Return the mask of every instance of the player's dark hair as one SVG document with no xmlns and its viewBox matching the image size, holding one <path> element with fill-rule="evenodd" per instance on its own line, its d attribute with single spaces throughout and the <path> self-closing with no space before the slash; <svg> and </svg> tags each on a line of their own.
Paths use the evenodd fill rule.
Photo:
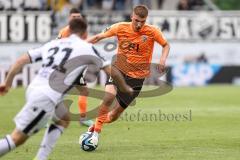
<svg viewBox="0 0 240 160">
<path fill-rule="evenodd" d="M 76 19 L 72 19 L 69 23 L 69 26 L 71 33 L 74 33 L 82 35 L 86 32 L 87 28 L 87 24 L 85 20 L 81 18 L 74 18 Z"/>
<path fill-rule="evenodd" d="M 133 10 L 136 15 L 142 18 L 146 18 L 148 15 L 148 7 L 145 5 L 138 5 L 134 7 Z"/>
<path fill-rule="evenodd" d="M 76 8 L 72 8 L 69 13 L 70 15 L 74 13 L 79 13 L 80 15 L 80 10 Z"/>
</svg>

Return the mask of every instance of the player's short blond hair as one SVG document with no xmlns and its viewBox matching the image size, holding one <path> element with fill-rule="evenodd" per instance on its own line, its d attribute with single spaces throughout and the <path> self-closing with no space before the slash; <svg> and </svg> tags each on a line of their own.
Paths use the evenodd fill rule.
<svg viewBox="0 0 240 160">
<path fill-rule="evenodd" d="M 148 7 L 144 5 L 138 5 L 133 8 L 133 12 L 138 16 L 142 18 L 146 18 L 148 15 Z"/>
</svg>

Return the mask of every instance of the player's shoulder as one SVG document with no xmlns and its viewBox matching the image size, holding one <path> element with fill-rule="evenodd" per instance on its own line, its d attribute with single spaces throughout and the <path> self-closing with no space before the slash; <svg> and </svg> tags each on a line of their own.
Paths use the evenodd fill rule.
<svg viewBox="0 0 240 160">
<path fill-rule="evenodd" d="M 60 29 L 58 36 L 59 40 L 61 38 L 68 37 L 70 35 L 70 31 L 69 26 L 65 26 L 64 28 Z"/>
<path fill-rule="evenodd" d="M 70 31 L 69 26 L 64 26 L 66 27 L 61 28 L 59 32 L 65 32 Z"/>
</svg>

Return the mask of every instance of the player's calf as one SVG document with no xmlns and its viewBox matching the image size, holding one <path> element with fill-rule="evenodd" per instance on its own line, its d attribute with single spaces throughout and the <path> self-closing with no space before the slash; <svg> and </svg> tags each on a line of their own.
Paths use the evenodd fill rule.
<svg viewBox="0 0 240 160">
<path fill-rule="evenodd" d="M 12 132 L 11 137 L 16 146 L 17 147 L 25 143 L 28 138 L 28 136 L 20 131 L 19 131 L 16 129 Z"/>
<path fill-rule="evenodd" d="M 106 120 L 105 123 L 111 123 L 117 120 L 125 109 L 123 108 L 119 105 L 116 106 L 118 107 L 116 107 L 110 112 L 109 112 Z"/>
</svg>

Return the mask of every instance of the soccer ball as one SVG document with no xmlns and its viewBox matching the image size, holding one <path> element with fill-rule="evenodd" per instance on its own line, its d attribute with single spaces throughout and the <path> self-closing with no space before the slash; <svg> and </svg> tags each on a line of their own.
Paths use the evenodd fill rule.
<svg viewBox="0 0 240 160">
<path fill-rule="evenodd" d="M 94 151 L 97 148 L 98 144 L 98 140 L 95 136 L 94 137 L 92 132 L 91 132 L 88 132 L 84 133 L 80 136 L 79 141 L 80 146 L 82 150 L 90 152 L 90 151 Z"/>
</svg>

